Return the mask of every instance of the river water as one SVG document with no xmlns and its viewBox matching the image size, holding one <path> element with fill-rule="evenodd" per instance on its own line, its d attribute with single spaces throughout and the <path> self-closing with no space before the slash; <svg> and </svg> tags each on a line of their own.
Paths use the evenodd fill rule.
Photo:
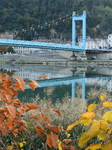
<svg viewBox="0 0 112 150">
<path fill-rule="evenodd" d="M 20 65 L 22 66 L 16 65 L 18 66 L 12 65 L 6 65 L 2 67 L 1 67 L 0 71 L 3 73 L 7 73 L 12 77 L 14 78 L 19 76 L 23 79 L 32 79 L 37 81 L 41 86 L 36 88 L 33 92 L 26 84 L 26 88 L 25 92 L 19 92 L 19 99 L 23 102 L 31 102 L 33 98 L 34 99 L 36 98 L 40 99 L 44 99 L 46 100 L 51 98 L 54 104 L 57 101 L 61 101 L 68 97 L 68 98 L 73 99 L 77 97 L 79 97 L 83 99 L 89 99 L 90 103 L 95 100 L 97 101 L 98 99 L 94 97 L 96 96 L 95 92 L 97 93 L 102 90 L 107 90 L 110 94 L 112 90 L 112 68 L 90 68 L 72 67 L 70 68 L 66 67 L 46 66 L 41 66 L 34 64 L 36 65 Z M 47 78 L 37 78 L 43 75 L 47 76 L 45 77 Z"/>
</svg>

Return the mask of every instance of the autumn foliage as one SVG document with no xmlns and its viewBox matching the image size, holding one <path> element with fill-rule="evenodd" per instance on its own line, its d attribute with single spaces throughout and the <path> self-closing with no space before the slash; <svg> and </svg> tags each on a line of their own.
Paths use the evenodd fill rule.
<svg viewBox="0 0 112 150">
<path fill-rule="evenodd" d="M 36 123 L 34 126 L 32 123 L 32 127 L 39 137 L 45 137 L 45 142 L 46 146 L 52 149 L 52 148 L 59 149 L 65 149 L 70 148 L 68 149 L 74 150 L 74 147 L 68 144 L 72 141 L 71 140 L 63 138 L 60 141 L 60 136 L 61 132 L 67 132 L 65 131 L 64 131 L 62 126 L 54 126 L 47 116 L 43 113 L 48 110 L 42 110 L 40 109 L 38 104 L 32 103 L 22 104 L 20 100 L 17 98 L 18 92 L 19 90 L 24 91 L 25 89 L 25 85 L 28 84 L 31 89 L 34 90 L 36 86 L 40 86 L 39 83 L 33 80 L 29 79 L 25 82 L 19 77 L 17 77 L 11 80 L 9 76 L 10 75 L 4 74 L 0 76 L 0 136 L 1 134 L 0 142 L 0 148 L 6 150 L 20 149 L 23 150 L 25 143 L 27 146 L 27 141 L 25 141 L 25 139 L 21 141 L 21 140 L 17 142 L 11 141 L 9 145 L 5 145 L 3 139 L 9 137 L 7 136 L 13 135 L 15 138 L 19 136 L 20 133 L 25 132 L 29 132 L 28 123 L 28 122 L 23 119 L 26 114 L 27 113 L 31 111 L 35 111 L 35 115 L 34 113 L 29 116 L 30 121 L 32 118 Z M 61 112 L 52 108 L 51 107 L 51 111 L 52 111 L 58 115 L 61 115 Z M 34 149 L 33 145 L 30 145 L 31 148 Z"/>
<path fill-rule="evenodd" d="M 27 83 L 31 89 L 34 90 L 36 86 L 40 86 L 39 83 L 33 80 L 29 79 L 25 82 L 19 77 L 13 78 L 15 79 L 10 79 L 9 75 L 4 73 L 0 77 L 0 137 L 0 150 L 12 150 L 14 149 L 19 150 L 30 149 L 35 150 L 38 145 L 43 149 L 47 150 L 48 149 L 71 150 L 77 150 L 81 149 L 90 150 L 112 150 L 112 112 L 111 108 L 112 106 L 112 102 L 107 102 L 104 94 L 100 94 L 99 99 L 100 100 L 99 104 L 90 104 L 87 108 L 87 112 L 82 113 L 80 117 L 77 121 L 72 124 L 68 125 L 67 129 L 63 129 L 63 126 L 59 125 L 53 125 L 53 121 L 56 115 L 62 116 L 60 115 L 63 113 L 49 106 L 49 108 L 41 109 L 38 103 L 31 103 L 23 104 L 18 98 L 18 91 L 24 91 Z M 75 135 L 75 131 L 74 128 L 80 125 L 83 125 L 85 131 L 83 132 L 81 136 L 77 138 L 70 135 L 72 131 Z M 52 115 L 46 115 L 48 111 L 52 111 Z M 34 144 L 38 141 L 38 143 L 35 147 L 31 141 L 35 141 Z M 96 138 L 96 141 L 92 143 L 92 139 Z M 26 115 L 29 118 L 25 119 Z M 42 143 L 40 139 L 43 139 Z M 9 141 L 8 143 L 3 141 Z M 10 136 L 10 140 L 8 140 L 9 138 Z M 91 141 L 89 145 L 89 141 Z M 29 135 L 29 137 L 26 136 Z M 29 143 L 29 148 L 28 146 Z"/>
<path fill-rule="evenodd" d="M 66 131 L 70 131 L 76 126 L 80 124 L 83 124 L 85 127 L 88 126 L 90 127 L 86 129 L 86 130 L 81 136 L 79 139 L 78 144 L 80 148 L 85 148 L 85 150 L 111 150 L 112 148 L 112 109 L 111 111 L 112 106 L 112 102 L 107 102 L 105 97 L 107 96 L 101 94 L 99 97 L 100 101 L 100 103 L 98 104 L 90 104 L 87 109 L 87 112 L 81 114 L 81 118 L 76 122 L 72 124 L 67 127 Z M 87 143 L 95 137 L 96 137 L 96 141 L 95 144 L 91 144 L 88 146 L 87 147 Z M 100 142 L 97 142 L 98 141 Z"/>
</svg>

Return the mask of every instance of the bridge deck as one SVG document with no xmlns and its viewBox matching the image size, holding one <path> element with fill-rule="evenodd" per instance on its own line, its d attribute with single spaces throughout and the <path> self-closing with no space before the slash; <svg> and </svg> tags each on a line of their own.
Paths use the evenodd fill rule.
<svg viewBox="0 0 112 150">
<path fill-rule="evenodd" d="M 79 54 L 84 54 L 85 52 L 85 48 L 84 50 L 83 46 L 75 46 L 64 44 L 51 43 L 41 42 L 30 41 L 18 40 L 1 39 L 0 39 L 0 45 L 5 46 L 21 47 L 37 48 L 44 49 L 60 50 L 67 51 L 72 51 Z"/>
<path fill-rule="evenodd" d="M 75 46 L 67 44 L 50 43 L 44 42 L 31 41 L 19 40 L 14 40 L 4 39 L 0 39 L 0 45 L 2 46 L 6 46 L 21 47 L 35 48 L 46 49 L 57 50 L 70 51 L 74 52 L 78 54 L 85 54 L 85 52 L 90 52 L 88 53 L 97 52 L 95 53 L 100 52 L 112 52 L 112 49 L 86 49 L 82 46 Z"/>
</svg>

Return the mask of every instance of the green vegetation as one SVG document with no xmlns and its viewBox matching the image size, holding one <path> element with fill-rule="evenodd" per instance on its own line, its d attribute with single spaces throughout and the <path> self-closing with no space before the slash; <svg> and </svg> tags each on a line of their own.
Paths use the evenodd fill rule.
<svg viewBox="0 0 112 150">
<path fill-rule="evenodd" d="M 29 40 L 36 39 L 39 37 L 45 36 L 49 39 L 54 38 L 58 38 L 62 39 L 71 40 L 71 24 L 70 15 L 71 17 L 73 11 L 80 15 L 85 9 L 87 13 L 87 35 L 91 36 L 92 38 L 97 37 L 104 37 L 112 33 L 112 27 L 111 29 L 112 19 L 112 1 L 108 0 L 70 0 L 72 1 L 66 0 L 54 0 L 56 1 L 48 0 L 50 1 L 42 0 L 31 0 L 33 1 L 27 0 L 1 0 L 0 3 L 0 19 L 1 17 L 0 26 L 0 33 L 5 32 L 14 32 L 16 36 L 14 37 L 17 39 L 25 39 Z M 81 24 L 82 23 L 78 22 L 78 33 L 78 37 L 81 36 Z M 47 24 L 45 23 L 49 23 L 49 27 Z M 67 15 L 69 14 L 68 18 L 67 19 Z M 53 25 L 53 21 L 54 19 L 54 23 Z M 65 16 L 65 21 L 64 19 Z"/>
<path fill-rule="evenodd" d="M 7 48 L 7 52 L 9 53 L 12 52 L 10 53 L 15 53 L 15 52 L 12 46 L 10 46 Z"/>
</svg>

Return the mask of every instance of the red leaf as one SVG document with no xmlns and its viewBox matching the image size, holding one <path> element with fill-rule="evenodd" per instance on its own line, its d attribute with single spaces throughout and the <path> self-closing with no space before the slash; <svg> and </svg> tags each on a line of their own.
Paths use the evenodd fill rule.
<svg viewBox="0 0 112 150">
<path fill-rule="evenodd" d="M 43 127 L 55 133 L 59 133 L 62 129 L 62 126 L 56 126 L 50 125 L 46 125 Z"/>
<path fill-rule="evenodd" d="M 30 109 L 37 109 L 38 108 L 36 104 L 31 103 L 27 103 L 26 106 Z"/>
<path fill-rule="evenodd" d="M 37 125 L 39 126 L 34 127 L 35 130 L 39 135 L 41 138 L 43 136 L 45 132 L 42 126 L 41 125 Z"/>
<path fill-rule="evenodd" d="M 57 149 L 58 147 L 58 135 L 51 133 L 49 134 L 47 134 L 46 144 L 51 148 L 53 147 Z"/>
</svg>

